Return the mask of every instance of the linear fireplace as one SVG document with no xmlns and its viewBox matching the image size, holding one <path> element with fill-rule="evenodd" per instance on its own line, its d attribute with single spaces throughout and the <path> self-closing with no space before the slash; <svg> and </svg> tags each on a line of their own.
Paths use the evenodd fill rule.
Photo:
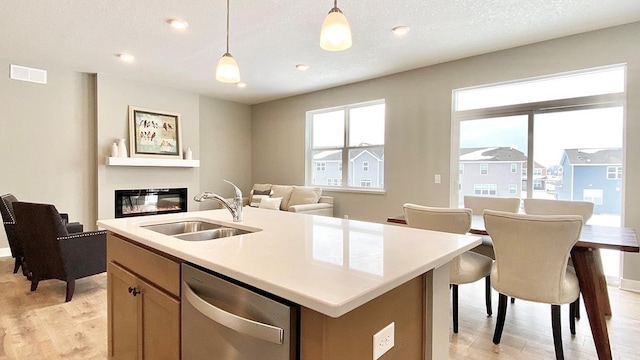
<svg viewBox="0 0 640 360">
<path fill-rule="evenodd" d="M 115 190 L 115 217 L 118 218 L 149 215 L 174 213 L 187 211 L 187 188 L 166 188 L 162 189 L 142 189 L 120 190 Z"/>
</svg>

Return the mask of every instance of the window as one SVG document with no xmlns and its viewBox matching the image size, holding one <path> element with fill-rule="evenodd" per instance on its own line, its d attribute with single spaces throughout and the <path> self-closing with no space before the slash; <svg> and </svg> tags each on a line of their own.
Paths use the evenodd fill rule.
<svg viewBox="0 0 640 360">
<path fill-rule="evenodd" d="M 385 104 L 383 99 L 375 101 L 307 112 L 307 130 L 308 134 L 307 151 L 307 183 L 348 188 L 361 188 L 384 189 L 384 148 L 385 126 Z M 324 162 L 337 163 L 337 166 L 321 167 L 319 164 Z M 329 177 L 334 180 L 330 183 L 324 179 Z M 318 173 L 324 171 L 323 175 Z"/>
<path fill-rule="evenodd" d="M 459 175 L 464 175 L 464 164 L 459 164 Z"/>
<path fill-rule="evenodd" d="M 513 184 L 510 184 L 509 187 L 509 193 L 510 195 L 514 195 L 517 194 L 517 185 Z"/>
<path fill-rule="evenodd" d="M 608 166 L 607 169 L 607 179 L 622 179 L 622 167 L 620 166 Z"/>
<path fill-rule="evenodd" d="M 626 65 L 615 65 L 530 79 L 519 79 L 507 83 L 483 85 L 478 87 L 453 90 L 452 128 L 460 130 L 452 134 L 452 164 L 463 162 L 469 171 L 471 165 L 474 170 L 459 174 L 457 186 L 452 186 L 451 200 L 462 206 L 464 195 L 482 195 L 492 190 L 481 185 L 489 182 L 498 184 L 497 196 L 515 196 L 523 198 L 535 198 L 592 201 L 599 206 L 589 223 L 611 226 L 621 226 L 621 181 L 623 174 L 622 160 L 625 151 L 623 142 L 625 111 L 625 99 Z M 604 265 L 606 275 L 616 278 L 618 265 L 609 262 L 616 256 L 609 256 Z M 487 176 L 476 169 L 483 164 L 491 164 L 491 174 Z M 521 163 L 519 173 L 512 173 L 512 163 Z M 518 186 L 514 194 L 512 184 Z M 454 165 L 452 177 L 456 177 Z"/>
<path fill-rule="evenodd" d="M 596 205 L 603 205 L 603 190 L 601 189 L 584 189 L 583 194 L 583 201 L 587 201 L 592 202 Z"/>
<path fill-rule="evenodd" d="M 326 169 L 326 163 L 324 162 L 317 162 L 316 165 L 316 170 L 319 171 L 325 171 Z"/>
<path fill-rule="evenodd" d="M 517 171 L 518 165 L 514 163 L 512 164 L 511 165 L 511 173 L 517 173 Z"/>
<path fill-rule="evenodd" d="M 488 164 L 480 164 L 480 174 L 483 175 L 487 175 L 488 173 Z"/>
<path fill-rule="evenodd" d="M 538 179 L 534 179 L 533 186 L 534 186 L 534 190 L 544 190 L 544 188 L 542 180 Z"/>
<path fill-rule="evenodd" d="M 474 184 L 474 194 L 477 195 L 497 195 L 497 184 Z"/>
</svg>

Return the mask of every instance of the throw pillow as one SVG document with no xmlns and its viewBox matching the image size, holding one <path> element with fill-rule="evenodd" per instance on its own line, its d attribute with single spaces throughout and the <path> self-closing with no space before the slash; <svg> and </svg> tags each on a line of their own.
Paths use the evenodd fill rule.
<svg viewBox="0 0 640 360">
<path fill-rule="evenodd" d="M 271 190 L 262 190 L 264 191 L 258 190 L 253 190 L 251 194 L 251 199 L 250 206 L 255 207 L 259 207 L 259 206 L 261 202 L 264 198 L 268 198 L 271 193 Z"/>
<path fill-rule="evenodd" d="M 319 187 L 294 186 L 288 205 L 289 207 L 291 206 L 305 204 L 313 204 L 318 203 L 323 190 Z"/>
<path fill-rule="evenodd" d="M 262 199 L 259 205 L 259 208 L 266 209 L 279 210 L 282 199 L 281 197 L 271 198 L 267 197 Z"/>
<path fill-rule="evenodd" d="M 248 203 L 250 204 L 254 201 L 252 201 L 253 193 L 254 190 L 263 191 L 270 190 L 272 185 L 270 184 L 254 184 L 251 191 L 249 193 L 249 199 Z"/>
<path fill-rule="evenodd" d="M 289 199 L 291 195 L 293 188 L 293 186 L 285 185 L 273 185 L 271 189 L 273 192 L 271 196 L 272 197 L 282 197 L 282 201 L 280 207 L 281 210 L 287 211 L 288 209 Z"/>
</svg>

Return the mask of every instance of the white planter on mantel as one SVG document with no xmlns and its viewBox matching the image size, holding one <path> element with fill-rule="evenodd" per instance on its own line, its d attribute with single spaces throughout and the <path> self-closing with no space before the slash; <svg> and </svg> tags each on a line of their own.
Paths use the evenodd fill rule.
<svg viewBox="0 0 640 360">
<path fill-rule="evenodd" d="M 109 166 L 126 166 L 149 167 L 187 167 L 196 168 L 200 166 L 200 160 L 187 160 L 176 158 L 165 159 L 159 158 L 136 158 L 108 157 L 106 163 Z"/>
</svg>

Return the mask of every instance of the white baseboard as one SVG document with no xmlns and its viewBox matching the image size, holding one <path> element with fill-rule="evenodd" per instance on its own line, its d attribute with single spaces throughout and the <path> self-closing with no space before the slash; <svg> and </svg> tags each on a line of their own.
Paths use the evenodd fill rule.
<svg viewBox="0 0 640 360">
<path fill-rule="evenodd" d="M 7 257 L 11 257 L 11 249 L 8 247 L 4 247 L 6 248 L 0 248 L 0 258 Z"/>
<path fill-rule="evenodd" d="M 620 289 L 625 290 L 637 292 L 640 292 L 640 281 L 627 279 L 622 278 L 620 282 Z"/>
</svg>

